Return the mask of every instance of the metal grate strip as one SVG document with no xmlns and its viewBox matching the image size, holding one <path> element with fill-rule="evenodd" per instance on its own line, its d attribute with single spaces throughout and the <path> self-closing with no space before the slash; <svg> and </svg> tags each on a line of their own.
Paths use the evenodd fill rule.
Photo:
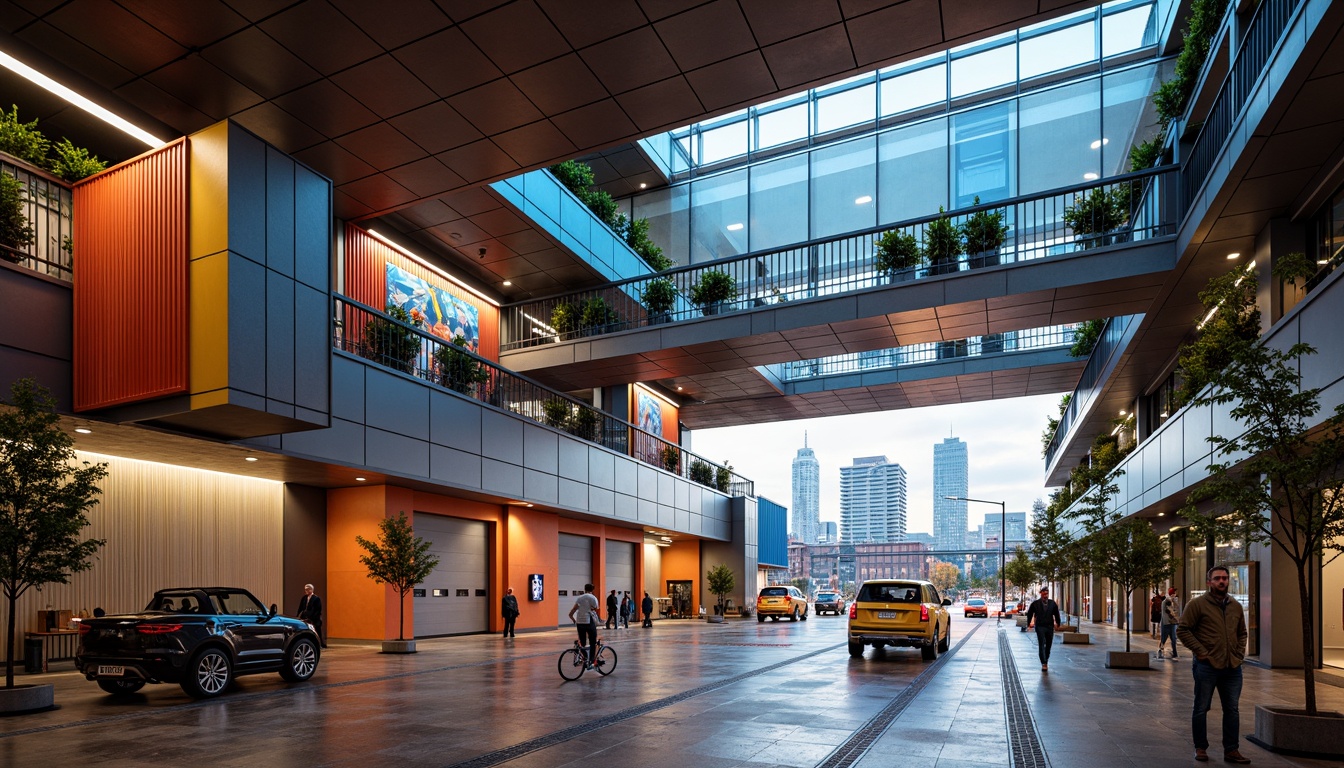
<svg viewBox="0 0 1344 768">
<path fill-rule="evenodd" d="M 1049 768 L 1050 764 L 1045 753 L 1020 680 L 1007 633 L 1000 631 L 998 637 L 1000 664 L 1012 764 L 1016 768 Z"/>
</svg>

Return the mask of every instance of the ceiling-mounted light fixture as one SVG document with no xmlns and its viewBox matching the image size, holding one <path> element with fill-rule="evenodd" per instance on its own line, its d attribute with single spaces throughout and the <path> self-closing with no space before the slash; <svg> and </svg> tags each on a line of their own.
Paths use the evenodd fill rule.
<svg viewBox="0 0 1344 768">
<path fill-rule="evenodd" d="M 1105 138 L 1094 140 L 1090 145 L 1091 149 L 1096 150 L 1109 143 L 1109 139 Z"/>
<path fill-rule="evenodd" d="M 354 479 L 358 482 L 365 482 L 367 478 L 361 477 L 357 477 Z"/>
<path fill-rule="evenodd" d="M 257 457 L 249 456 L 244 458 L 244 460 L 248 462 L 255 462 L 259 460 Z"/>
<path fill-rule="evenodd" d="M 855 199 L 855 205 L 862 205 L 867 204 L 873 202 L 873 197 L 870 195 L 864 195 Z"/>
<path fill-rule="evenodd" d="M 504 280 L 506 281 L 503 281 L 502 285 L 506 287 L 512 286 L 512 282 L 508 280 Z"/>
<path fill-rule="evenodd" d="M 1227 254 L 1226 258 L 1229 260 L 1235 260 L 1241 256 L 1240 252 L 1233 252 Z"/>
<path fill-rule="evenodd" d="M 75 428 L 74 431 L 80 434 L 91 434 L 92 430 L 85 428 Z"/>
<path fill-rule="evenodd" d="M 500 307 L 498 302 L 463 281 L 385 237 L 373 229 L 366 229 L 368 233 L 384 244 L 461 287 L 494 307 Z"/>
<path fill-rule="evenodd" d="M 76 92 L 3 52 L 0 52 L 0 65 L 98 118 L 153 148 L 160 147 L 168 142 L 153 135 Z"/>
<path fill-rule="evenodd" d="M 726 226 L 727 231 L 739 231 L 744 228 L 744 224 L 740 222 L 736 222 Z"/>
<path fill-rule="evenodd" d="M 1083 175 L 1084 180 L 1097 180 L 1100 176 L 1094 172 L 1088 172 Z"/>
</svg>

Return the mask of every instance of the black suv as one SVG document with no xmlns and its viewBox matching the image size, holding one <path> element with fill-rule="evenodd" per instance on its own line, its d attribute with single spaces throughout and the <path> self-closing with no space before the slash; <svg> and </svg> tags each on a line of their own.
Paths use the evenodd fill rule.
<svg viewBox="0 0 1344 768">
<path fill-rule="evenodd" d="M 236 676 L 277 671 L 286 681 L 301 682 L 310 679 L 318 666 L 320 641 L 312 626 L 299 619 L 278 616 L 274 603 L 268 610 L 250 593 L 242 588 L 196 587 L 159 590 L 143 612 L 82 620 L 80 627 L 80 645 L 75 661 L 77 669 L 107 692 L 118 696 L 137 692 L 147 683 L 179 683 L 186 693 L 199 699 L 221 694 Z"/>
<path fill-rule="evenodd" d="M 830 612 L 839 615 L 843 613 L 845 609 L 845 602 L 843 597 L 840 593 L 823 591 L 824 592 L 818 592 L 814 601 L 814 610 L 818 616 L 826 612 Z"/>
</svg>

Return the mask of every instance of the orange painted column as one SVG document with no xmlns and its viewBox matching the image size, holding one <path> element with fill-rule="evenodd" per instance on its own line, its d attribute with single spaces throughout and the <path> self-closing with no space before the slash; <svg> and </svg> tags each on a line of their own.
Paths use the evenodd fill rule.
<svg viewBox="0 0 1344 768">
<path fill-rule="evenodd" d="M 701 593 L 700 554 L 700 540 L 675 541 L 662 551 L 662 578 L 664 582 L 691 580 L 692 612 L 697 611 L 700 606 Z"/>
<path fill-rule="evenodd" d="M 412 491 L 387 485 L 329 490 L 327 496 L 327 575 L 328 593 L 325 600 L 328 637 L 377 640 L 396 639 L 399 633 L 400 619 L 396 592 L 389 586 L 376 584 L 359 558 L 366 552 L 356 542 L 357 535 L 374 541 L 380 535 L 379 522 L 404 511 L 409 519 L 414 512 Z M 405 638 L 413 638 L 413 598 L 408 594 L 405 601 Z"/>
<path fill-rule="evenodd" d="M 502 571 L 504 587 L 513 587 L 521 611 L 516 626 L 519 629 L 556 627 L 559 580 L 559 555 L 558 540 L 560 519 L 556 514 L 517 507 L 507 509 L 506 542 Z M 528 575 L 541 573 L 547 587 L 543 601 L 534 602 L 529 599 Z M 492 620 L 492 632 L 496 626 Z"/>
</svg>

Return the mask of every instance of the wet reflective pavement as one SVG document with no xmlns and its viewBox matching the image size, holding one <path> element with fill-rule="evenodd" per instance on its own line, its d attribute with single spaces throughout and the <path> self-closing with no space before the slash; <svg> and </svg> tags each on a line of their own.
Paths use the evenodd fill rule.
<svg viewBox="0 0 1344 768">
<path fill-rule="evenodd" d="M 529 634 L 508 640 L 492 635 L 422 640 L 415 656 L 382 655 L 375 644 L 331 643 L 312 682 L 289 685 L 273 674 L 240 678 L 232 691 L 217 699 L 195 703 L 175 685 L 148 686 L 135 696 L 115 700 L 70 669 L 20 678 L 19 682 L 55 683 L 58 711 L 0 719 L 0 766 L 114 765 L 305 766 L 590 766 L 626 762 L 643 766 L 900 766 L 904 768 L 1011 765 L 1010 732 L 1022 734 L 1023 718 L 1005 715 L 1001 644 L 1013 657 L 1029 712 L 1025 723 L 1053 766 L 1190 765 L 1189 714 L 1191 687 L 1188 669 L 1164 662 L 1144 673 L 1104 670 L 1105 649 L 1124 639 L 1112 629 L 1096 628 L 1097 646 L 1056 646 L 1049 676 L 1040 674 L 1033 637 L 1006 626 L 1003 642 L 994 621 L 953 619 L 953 651 L 931 666 L 914 650 L 865 651 L 863 659 L 850 659 L 844 647 L 845 618 L 827 616 L 796 623 L 661 621 L 653 628 L 600 632 L 620 656 L 615 671 L 605 678 L 591 672 L 570 683 L 557 674 L 558 654 L 573 643 L 572 629 Z M 1249 669 L 1242 704 L 1243 735 L 1250 728 L 1256 701 L 1289 702 L 1300 696 L 1300 674 Z M 1324 761 L 1288 760 L 1243 743 L 1257 765 L 1330 765 Z M 1321 705 L 1344 710 L 1344 690 L 1320 685 Z M 1216 741 L 1218 719 L 1216 705 L 1209 727 Z"/>
</svg>

